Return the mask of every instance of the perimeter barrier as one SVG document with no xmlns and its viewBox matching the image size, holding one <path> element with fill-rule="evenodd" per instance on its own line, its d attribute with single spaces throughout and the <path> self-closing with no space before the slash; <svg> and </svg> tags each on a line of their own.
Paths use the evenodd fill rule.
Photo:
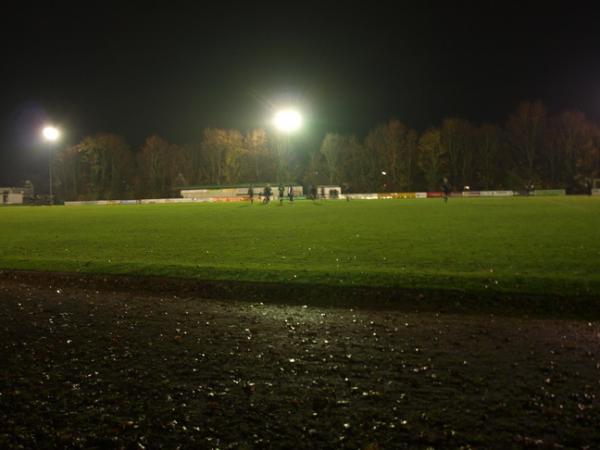
<svg viewBox="0 0 600 450">
<path fill-rule="evenodd" d="M 535 189 L 531 194 L 531 195 L 538 196 L 562 196 L 566 195 L 566 190 L 564 189 L 547 189 L 539 190 Z"/>
<path fill-rule="evenodd" d="M 124 200 L 69 201 L 64 203 L 65 206 L 104 205 L 127 205 L 150 204 L 195 203 L 207 203 L 236 202 L 249 201 L 249 197 L 236 192 L 236 195 L 204 197 L 168 198 L 156 199 Z M 337 198 L 342 199 L 372 200 L 379 199 L 410 199 L 439 198 L 443 196 L 442 192 L 433 191 L 435 192 L 406 192 L 372 193 L 342 194 Z M 486 191 L 473 191 L 453 192 L 449 193 L 451 197 L 510 197 L 520 195 L 518 192 L 510 190 L 488 190 Z M 566 195 L 565 189 L 545 189 L 532 191 L 530 195 L 539 196 L 562 196 Z M 600 189 L 592 189 L 591 195 L 600 196 Z M 302 195 L 294 197 L 298 200 L 306 198 Z M 257 195 L 257 200 L 260 201 L 261 197 Z"/>
</svg>

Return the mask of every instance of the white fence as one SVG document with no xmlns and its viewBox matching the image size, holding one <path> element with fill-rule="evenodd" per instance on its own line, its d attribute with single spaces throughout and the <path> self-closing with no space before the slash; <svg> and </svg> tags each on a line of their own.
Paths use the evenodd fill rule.
<svg viewBox="0 0 600 450">
<path fill-rule="evenodd" d="M 78 201 L 64 202 L 65 206 L 100 205 L 121 205 L 154 204 L 189 203 L 220 202 L 235 202 L 247 200 L 247 195 L 239 195 L 237 196 L 196 197 L 178 198 L 146 199 L 136 200 L 108 200 L 86 201 Z M 365 200 L 388 199 L 405 199 L 416 198 L 420 199 L 441 197 L 441 193 L 415 192 L 410 192 L 401 193 L 367 193 L 345 194 L 339 195 L 339 199 L 356 199 Z M 493 191 L 475 191 L 455 192 L 452 196 L 473 197 L 511 197 L 520 194 L 511 190 L 499 190 Z M 565 195 L 564 190 L 548 190 L 546 191 L 533 191 L 540 195 Z M 592 189 L 592 195 L 596 196 L 600 196 L 600 189 Z"/>
</svg>

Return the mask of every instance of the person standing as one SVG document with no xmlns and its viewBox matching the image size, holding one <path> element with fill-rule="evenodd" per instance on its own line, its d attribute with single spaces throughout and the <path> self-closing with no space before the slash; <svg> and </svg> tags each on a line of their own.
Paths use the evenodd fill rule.
<svg viewBox="0 0 600 450">
<path fill-rule="evenodd" d="M 252 185 L 251 185 L 248 190 L 248 194 L 251 204 L 253 204 L 254 198 L 254 190 Z"/>
<path fill-rule="evenodd" d="M 592 194 L 592 187 L 593 189 L 592 181 L 588 178 L 586 178 L 584 183 L 585 193 L 586 195 L 591 196 Z"/>
<path fill-rule="evenodd" d="M 325 189 L 322 185 L 321 190 L 321 199 L 325 200 L 324 199 L 326 198 Z"/>
<path fill-rule="evenodd" d="M 293 186 L 290 185 L 288 191 L 288 197 L 290 202 L 293 202 L 294 198 L 294 193 Z"/>
<path fill-rule="evenodd" d="M 451 189 L 447 176 L 443 178 L 442 190 L 443 194 L 444 202 L 447 203 L 448 199 Z"/>
<path fill-rule="evenodd" d="M 346 183 L 341 187 L 343 188 L 343 192 L 347 201 L 350 201 L 350 195 L 349 197 L 350 191 L 350 185 Z"/>
<path fill-rule="evenodd" d="M 278 190 L 280 206 L 282 206 L 284 197 L 284 188 L 283 184 L 280 184 L 278 188 Z"/>
<path fill-rule="evenodd" d="M 270 185 L 266 185 L 268 186 L 265 186 L 263 193 L 264 198 L 263 201 L 264 204 L 269 204 L 272 191 Z"/>
</svg>

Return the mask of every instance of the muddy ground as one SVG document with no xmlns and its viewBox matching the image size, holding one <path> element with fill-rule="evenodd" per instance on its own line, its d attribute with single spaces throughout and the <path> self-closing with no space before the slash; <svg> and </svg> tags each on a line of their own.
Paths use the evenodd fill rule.
<svg viewBox="0 0 600 450">
<path fill-rule="evenodd" d="M 26 283 L 4 277 L 0 284 L 0 448 L 360 448 L 364 449 L 431 448 L 600 448 L 600 322 L 542 319 L 493 315 L 417 313 L 388 309 L 341 308 L 234 301 L 221 301 L 180 295 L 103 290 L 46 280 Z"/>
</svg>

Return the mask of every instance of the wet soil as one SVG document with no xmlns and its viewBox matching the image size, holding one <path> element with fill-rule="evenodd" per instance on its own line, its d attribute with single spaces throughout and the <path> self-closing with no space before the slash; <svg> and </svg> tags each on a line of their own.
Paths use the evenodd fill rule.
<svg viewBox="0 0 600 450">
<path fill-rule="evenodd" d="M 369 450 L 392 448 L 600 448 L 600 323 L 594 321 L 546 319 L 492 314 L 416 312 L 390 308 L 320 306 L 307 297 L 305 304 L 208 299 L 193 292 L 111 288 L 110 279 L 101 286 L 50 277 L 26 280 L 5 276 L 0 280 L 0 448 L 360 448 Z"/>
</svg>

